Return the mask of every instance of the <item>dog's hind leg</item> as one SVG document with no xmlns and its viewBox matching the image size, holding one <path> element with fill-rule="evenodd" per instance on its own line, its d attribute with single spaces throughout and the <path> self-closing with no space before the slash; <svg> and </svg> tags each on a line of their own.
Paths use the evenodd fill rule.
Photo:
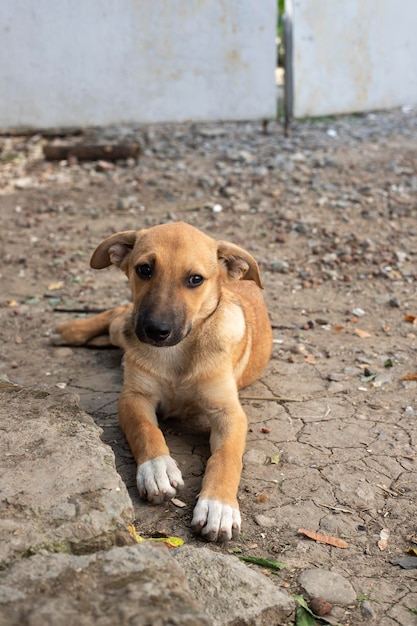
<svg viewBox="0 0 417 626">
<path fill-rule="evenodd" d="M 119 320 L 124 318 L 131 306 L 130 304 L 110 309 L 92 317 L 71 320 L 58 324 L 50 336 L 50 341 L 55 345 L 66 345 L 81 346 L 85 345 L 100 346 L 119 345 L 119 343 L 114 343 L 114 339 L 117 338 L 118 333 L 114 333 L 110 332 L 111 325 L 118 325 Z"/>
</svg>

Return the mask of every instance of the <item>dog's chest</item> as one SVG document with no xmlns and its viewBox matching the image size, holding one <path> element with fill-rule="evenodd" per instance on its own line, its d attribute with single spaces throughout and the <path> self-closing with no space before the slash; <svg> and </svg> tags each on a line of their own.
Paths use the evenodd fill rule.
<svg viewBox="0 0 417 626">
<path fill-rule="evenodd" d="M 188 417 L 203 412 L 205 407 L 203 399 L 195 388 L 188 386 L 190 385 L 180 384 L 175 385 L 165 384 L 161 390 L 160 401 L 158 407 L 158 413 L 163 417 Z"/>
</svg>

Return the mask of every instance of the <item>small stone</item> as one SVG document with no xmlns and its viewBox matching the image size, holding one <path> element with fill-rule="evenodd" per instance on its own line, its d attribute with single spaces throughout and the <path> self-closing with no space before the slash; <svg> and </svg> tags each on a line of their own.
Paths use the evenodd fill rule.
<svg viewBox="0 0 417 626">
<path fill-rule="evenodd" d="M 361 317 L 365 315 L 366 314 L 364 310 L 358 307 L 357 307 L 352 310 L 352 314 L 357 317 Z"/>
<path fill-rule="evenodd" d="M 220 137 L 226 135 L 226 129 L 223 127 L 213 127 L 211 128 L 203 128 L 199 129 L 198 133 L 202 136 L 206 138 L 213 138 Z"/>
<path fill-rule="evenodd" d="M 119 210 L 127 210 L 133 206 L 137 203 L 137 197 L 133 195 L 121 198 L 118 199 L 116 207 Z"/>
<path fill-rule="evenodd" d="M 276 519 L 261 514 L 254 516 L 254 520 L 258 526 L 266 528 L 273 528 L 277 526 L 277 522 Z"/>
<path fill-rule="evenodd" d="M 218 213 L 222 212 L 223 208 L 222 205 L 218 204 L 214 204 L 212 208 L 213 213 Z"/>
<path fill-rule="evenodd" d="M 283 260 L 276 260 L 271 263 L 271 270 L 275 272 L 283 273 L 287 273 L 289 270 L 289 263 Z"/>
<path fill-rule="evenodd" d="M 332 263 L 336 262 L 338 258 L 336 253 L 327 253 L 322 257 L 322 261 L 325 263 Z"/>
<path fill-rule="evenodd" d="M 309 605 L 314 614 L 318 616 L 323 616 L 329 613 L 332 608 L 332 604 L 328 602 L 322 597 L 319 597 L 312 599 Z"/>
<path fill-rule="evenodd" d="M 400 307 L 400 303 L 397 297 L 393 296 L 393 298 L 392 296 L 388 302 L 389 306 L 393 307 L 394 308 L 398 308 Z"/>
<path fill-rule="evenodd" d="M 304 570 L 299 578 L 299 582 L 310 597 L 323 597 L 327 602 L 344 606 L 352 604 L 356 601 L 356 594 L 350 582 L 340 574 L 319 568 Z"/>
<path fill-rule="evenodd" d="M 15 188 L 18 189 L 27 189 L 33 186 L 34 184 L 32 177 L 23 177 L 18 179 L 17 179 L 14 184 Z"/>
<path fill-rule="evenodd" d="M 72 349 L 68 347 L 61 347 L 63 348 L 58 348 L 54 350 L 54 357 L 56 357 L 59 359 L 64 359 L 69 357 L 73 355 L 74 354 Z"/>
<path fill-rule="evenodd" d="M 330 373 L 328 376 L 329 381 L 340 382 L 346 379 L 346 375 L 342 373 Z"/>
<path fill-rule="evenodd" d="M 376 618 L 376 613 L 372 606 L 371 606 L 370 602 L 366 600 L 362 602 L 361 607 L 362 612 L 364 615 L 365 619 L 370 620 L 372 620 Z"/>
<path fill-rule="evenodd" d="M 403 251 L 398 250 L 394 252 L 394 255 L 399 263 L 404 263 L 407 259 L 407 253 Z"/>
<path fill-rule="evenodd" d="M 250 206 L 249 203 L 242 201 L 244 202 L 238 202 L 233 204 L 233 209 L 238 212 L 247 212 L 250 210 Z"/>
</svg>

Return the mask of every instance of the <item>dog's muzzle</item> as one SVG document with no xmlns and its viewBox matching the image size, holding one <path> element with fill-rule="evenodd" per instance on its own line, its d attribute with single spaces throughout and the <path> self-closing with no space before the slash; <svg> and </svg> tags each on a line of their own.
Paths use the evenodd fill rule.
<svg viewBox="0 0 417 626">
<path fill-rule="evenodd" d="M 157 321 L 152 319 L 142 320 L 138 319 L 135 330 L 136 335 L 141 342 L 160 347 L 166 347 L 173 346 L 180 342 L 188 333 L 181 328 L 176 327 L 165 321 Z"/>
<path fill-rule="evenodd" d="M 172 333 L 172 328 L 169 324 L 162 322 L 157 322 L 149 321 L 144 325 L 143 330 L 145 336 L 149 342 L 156 344 L 164 343 L 168 341 Z"/>
</svg>

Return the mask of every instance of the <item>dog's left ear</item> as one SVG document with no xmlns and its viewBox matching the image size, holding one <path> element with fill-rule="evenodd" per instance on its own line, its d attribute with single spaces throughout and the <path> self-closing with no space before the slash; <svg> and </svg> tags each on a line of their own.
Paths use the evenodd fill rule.
<svg viewBox="0 0 417 626">
<path fill-rule="evenodd" d="M 219 241 L 217 251 L 219 260 L 225 267 L 229 276 L 235 279 L 253 280 L 259 287 L 263 289 L 263 287 L 257 262 L 248 252 L 236 245 L 225 241 Z"/>
</svg>

